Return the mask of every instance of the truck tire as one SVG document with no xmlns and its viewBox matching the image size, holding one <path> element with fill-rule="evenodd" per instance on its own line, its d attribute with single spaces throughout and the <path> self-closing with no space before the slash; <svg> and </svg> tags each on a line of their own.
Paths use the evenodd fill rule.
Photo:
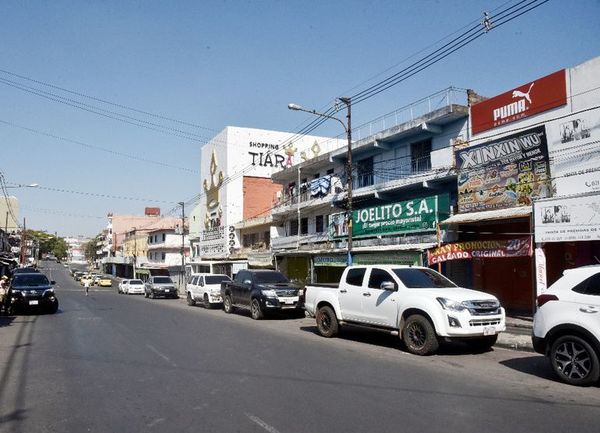
<svg viewBox="0 0 600 433">
<path fill-rule="evenodd" d="M 258 299 L 254 298 L 251 302 L 251 315 L 252 319 L 256 320 L 260 320 L 264 318 L 264 312 L 262 308 Z"/>
<path fill-rule="evenodd" d="M 402 331 L 402 337 L 407 350 L 411 353 L 422 356 L 430 355 L 436 352 L 439 347 L 439 342 L 433 326 L 427 318 L 419 314 L 414 314 L 407 318 Z"/>
<path fill-rule="evenodd" d="M 575 335 L 563 335 L 555 340 L 551 346 L 549 358 L 553 369 L 560 379 L 565 383 L 577 386 L 589 386 L 596 383 L 600 378 L 600 369 L 599 358 L 593 347 L 584 339 Z"/>
<path fill-rule="evenodd" d="M 187 294 L 187 303 L 189 306 L 193 306 L 197 303 L 196 302 L 191 295 L 191 294 L 189 291 Z"/>
<path fill-rule="evenodd" d="M 212 307 L 210 303 L 208 295 L 205 292 L 203 299 L 203 307 L 206 309 L 211 309 Z"/>
<path fill-rule="evenodd" d="M 225 312 L 225 313 L 230 314 L 234 311 L 234 305 L 233 307 L 231 296 L 228 294 L 226 294 L 224 298 L 223 304 L 223 308 Z"/>
<path fill-rule="evenodd" d="M 328 306 L 323 306 L 317 311 L 316 318 L 317 328 L 320 335 L 324 337 L 330 338 L 336 336 L 339 330 L 339 326 L 337 318 L 332 308 Z"/>
</svg>

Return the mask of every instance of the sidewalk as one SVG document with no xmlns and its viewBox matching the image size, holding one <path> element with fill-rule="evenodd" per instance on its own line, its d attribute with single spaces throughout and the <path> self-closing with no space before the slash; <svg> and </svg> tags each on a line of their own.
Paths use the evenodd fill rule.
<svg viewBox="0 0 600 433">
<path fill-rule="evenodd" d="M 534 352 L 531 337 L 533 322 L 533 318 L 511 317 L 506 317 L 506 331 L 500 334 L 497 341 L 496 346 L 509 349 Z"/>
</svg>

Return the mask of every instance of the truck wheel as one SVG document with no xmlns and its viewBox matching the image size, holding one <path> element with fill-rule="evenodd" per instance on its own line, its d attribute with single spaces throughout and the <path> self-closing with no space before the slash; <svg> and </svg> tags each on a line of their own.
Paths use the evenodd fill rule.
<svg viewBox="0 0 600 433">
<path fill-rule="evenodd" d="M 333 337 L 338 334 L 339 326 L 338 321 L 334 311 L 331 307 L 327 306 L 322 306 L 318 311 L 316 317 L 317 328 L 320 335 L 328 338 Z"/>
<path fill-rule="evenodd" d="M 571 335 L 564 335 L 553 342 L 550 351 L 550 359 L 552 367 L 562 382 L 578 386 L 588 386 L 597 382 L 600 377 L 600 366 L 598 356 L 590 344 L 585 340 L 577 336 Z"/>
<path fill-rule="evenodd" d="M 409 316 L 402 331 L 402 337 L 408 351 L 414 354 L 423 356 L 432 354 L 436 352 L 439 346 L 439 342 L 436 335 L 434 328 L 427 318 L 416 313 L 415 315 Z"/>
<path fill-rule="evenodd" d="M 203 299 L 203 305 L 205 309 L 210 309 L 212 308 L 210 303 L 208 295 L 205 292 Z"/>
<path fill-rule="evenodd" d="M 197 303 L 196 302 L 191 295 L 191 294 L 189 291 L 187 294 L 187 303 L 189 306 L 193 306 Z"/>
<path fill-rule="evenodd" d="M 149 297 L 149 295 L 147 291 L 144 292 L 144 297 L 147 298 Z"/>
<path fill-rule="evenodd" d="M 58 310 L 58 301 L 57 301 L 51 305 L 47 310 L 48 314 L 55 314 Z"/>
<path fill-rule="evenodd" d="M 254 298 L 251 303 L 251 315 L 252 319 L 257 320 L 263 319 L 264 317 L 264 312 L 262 308 L 258 299 Z"/>
<path fill-rule="evenodd" d="M 497 341 L 498 335 L 491 336 L 487 336 L 471 339 L 467 342 L 471 347 L 477 351 L 486 351 L 490 349 Z"/>
<path fill-rule="evenodd" d="M 230 314 L 234 311 L 234 308 L 232 302 L 231 297 L 228 293 L 224 298 L 223 306 L 225 313 Z"/>
</svg>

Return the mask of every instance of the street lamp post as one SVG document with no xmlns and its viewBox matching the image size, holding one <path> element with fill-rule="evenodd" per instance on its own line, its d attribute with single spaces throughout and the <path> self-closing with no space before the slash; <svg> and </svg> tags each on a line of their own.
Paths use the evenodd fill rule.
<svg viewBox="0 0 600 433">
<path fill-rule="evenodd" d="M 345 123 L 339 118 L 312 110 L 306 109 L 299 105 L 292 103 L 288 104 L 288 109 L 296 111 L 302 111 L 321 117 L 338 121 L 343 126 L 347 136 L 347 163 L 346 168 L 347 182 L 347 224 L 348 228 L 347 249 L 347 264 L 348 266 L 352 265 L 352 248 L 353 244 L 352 231 L 352 213 L 353 209 L 352 188 L 352 155 L 351 142 L 352 138 L 351 131 L 351 97 L 339 97 L 338 100 L 347 106 L 347 122 Z"/>
</svg>

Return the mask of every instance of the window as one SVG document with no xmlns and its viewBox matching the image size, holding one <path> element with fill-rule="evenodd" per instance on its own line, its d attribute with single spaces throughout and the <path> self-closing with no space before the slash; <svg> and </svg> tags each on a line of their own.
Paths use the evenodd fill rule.
<svg viewBox="0 0 600 433">
<path fill-rule="evenodd" d="M 319 173 L 315 173 L 313 176 L 313 180 L 316 179 L 317 179 L 321 176 L 320 175 Z"/>
<path fill-rule="evenodd" d="M 348 272 L 346 278 L 346 283 L 350 285 L 357 286 L 362 286 L 363 281 L 366 270 L 366 268 L 351 268 Z"/>
<path fill-rule="evenodd" d="M 432 146 L 431 139 L 427 139 L 429 140 L 425 140 L 411 144 L 411 156 L 412 170 L 413 174 L 422 172 L 427 171 L 431 169 L 431 154 Z"/>
<path fill-rule="evenodd" d="M 315 218 L 315 232 L 318 233 L 322 233 L 324 228 L 323 223 L 323 215 L 317 215 Z"/>
<path fill-rule="evenodd" d="M 290 236 L 293 236 L 298 234 L 298 222 L 295 218 L 294 220 L 290 220 Z"/>
<path fill-rule="evenodd" d="M 301 234 L 308 234 L 308 218 L 301 218 Z"/>
<path fill-rule="evenodd" d="M 332 168 L 333 169 L 328 169 L 326 173 L 327 175 L 331 175 L 334 174 L 334 169 Z"/>
<path fill-rule="evenodd" d="M 357 166 L 356 168 L 357 172 L 357 176 L 354 182 L 357 188 L 373 185 L 373 159 L 374 158 L 370 157 L 357 162 Z"/>
<path fill-rule="evenodd" d="M 166 240 L 166 235 L 164 232 L 162 235 L 162 241 L 165 242 Z"/>
<path fill-rule="evenodd" d="M 166 253 L 164 252 L 162 252 L 161 255 L 161 260 L 164 261 L 166 257 Z"/>
<path fill-rule="evenodd" d="M 591 276 L 586 279 L 574 287 L 572 290 L 577 293 L 588 295 L 596 296 L 600 296 L 600 273 Z"/>
<path fill-rule="evenodd" d="M 381 289 L 381 283 L 386 282 L 393 282 L 396 287 L 395 282 L 391 275 L 386 271 L 381 269 L 373 268 L 370 274 L 368 286 L 370 288 L 377 289 Z"/>
<path fill-rule="evenodd" d="M 268 248 L 270 245 L 270 233 L 269 231 L 265 231 L 263 235 L 263 240 L 266 248 Z"/>
</svg>

